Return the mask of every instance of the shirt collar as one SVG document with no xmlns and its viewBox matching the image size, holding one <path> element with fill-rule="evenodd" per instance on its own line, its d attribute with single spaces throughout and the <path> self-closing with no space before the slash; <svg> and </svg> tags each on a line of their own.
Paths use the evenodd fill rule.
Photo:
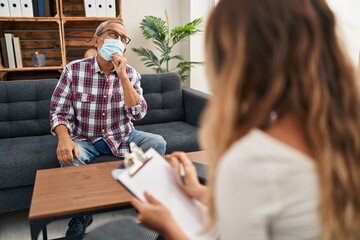
<svg viewBox="0 0 360 240">
<path fill-rule="evenodd" d="M 103 72 L 100 67 L 97 60 L 97 54 L 96 56 L 92 58 L 93 74 L 97 73 L 101 73 Z M 112 68 L 111 73 L 115 72 L 115 69 L 113 69 Z"/>
</svg>

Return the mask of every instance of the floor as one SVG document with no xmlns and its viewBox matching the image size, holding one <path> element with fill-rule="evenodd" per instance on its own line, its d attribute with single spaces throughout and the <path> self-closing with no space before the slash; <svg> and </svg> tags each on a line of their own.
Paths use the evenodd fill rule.
<svg viewBox="0 0 360 240">
<path fill-rule="evenodd" d="M 27 218 L 28 210 L 19 210 L 21 211 L 9 212 L 11 213 L 0 214 L 0 240 L 26 240 L 31 239 L 30 232 L 29 222 Z M 110 222 L 115 221 L 119 219 L 124 216 L 131 216 L 135 218 L 136 214 L 134 209 L 126 209 L 128 210 L 123 210 L 104 213 L 94 215 L 94 220 L 92 224 L 87 228 L 87 232 L 88 232 L 101 225 Z M 50 223 L 47 227 L 48 235 L 49 239 L 64 237 L 65 233 L 67 229 L 67 224 L 69 220 L 61 220 Z M 38 240 L 42 240 L 42 236 L 40 233 Z"/>
</svg>

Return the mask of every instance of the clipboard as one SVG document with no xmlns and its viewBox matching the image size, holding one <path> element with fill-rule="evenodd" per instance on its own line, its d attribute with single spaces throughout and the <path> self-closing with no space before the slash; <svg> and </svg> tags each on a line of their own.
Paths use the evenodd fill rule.
<svg viewBox="0 0 360 240">
<path fill-rule="evenodd" d="M 135 170 L 130 168 L 132 166 L 127 166 L 126 168 L 114 169 L 112 173 L 113 178 L 120 182 L 125 188 L 142 202 L 147 202 L 144 196 L 145 191 L 152 195 L 168 208 L 176 222 L 187 236 L 190 239 L 207 240 L 214 239 L 218 239 L 219 235 L 216 229 L 206 232 L 204 230 L 209 220 L 206 207 L 196 200 L 191 198 L 179 187 L 173 170 L 170 164 L 152 148 L 145 153 L 146 159 L 140 166 L 139 162 Z M 144 159 L 140 159 L 141 163 Z M 138 160 L 136 158 L 134 162 Z"/>
</svg>

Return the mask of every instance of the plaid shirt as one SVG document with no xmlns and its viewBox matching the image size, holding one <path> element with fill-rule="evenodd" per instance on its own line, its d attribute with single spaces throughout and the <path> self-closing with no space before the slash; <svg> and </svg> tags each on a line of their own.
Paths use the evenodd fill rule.
<svg viewBox="0 0 360 240">
<path fill-rule="evenodd" d="M 54 128 L 61 124 L 66 126 L 73 140 L 87 140 L 94 143 L 102 138 L 108 145 L 115 156 L 122 156 L 129 151 L 127 140 L 134 127 L 131 120 L 138 120 L 145 116 L 147 109 L 147 104 L 142 94 L 143 90 L 140 86 L 140 82 L 141 76 L 135 69 L 128 65 L 126 71 L 129 78 L 136 91 L 140 94 L 140 99 L 137 105 L 129 107 L 124 105 L 124 96 L 121 82 L 114 70 L 110 73 L 108 78 L 101 70 L 96 60 L 96 56 L 71 62 L 66 66 L 52 95 L 50 109 L 50 119 L 51 133 L 55 135 Z"/>
</svg>

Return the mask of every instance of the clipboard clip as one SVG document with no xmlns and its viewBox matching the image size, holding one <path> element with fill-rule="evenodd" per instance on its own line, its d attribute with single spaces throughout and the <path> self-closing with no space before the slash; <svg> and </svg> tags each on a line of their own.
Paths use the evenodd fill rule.
<svg viewBox="0 0 360 240">
<path fill-rule="evenodd" d="M 124 165 L 128 170 L 129 175 L 132 176 L 149 160 L 153 157 L 152 156 L 148 154 L 145 154 L 141 148 L 137 146 L 134 142 L 131 142 L 130 145 L 130 149 L 131 153 L 127 153 L 125 154 Z"/>
</svg>

